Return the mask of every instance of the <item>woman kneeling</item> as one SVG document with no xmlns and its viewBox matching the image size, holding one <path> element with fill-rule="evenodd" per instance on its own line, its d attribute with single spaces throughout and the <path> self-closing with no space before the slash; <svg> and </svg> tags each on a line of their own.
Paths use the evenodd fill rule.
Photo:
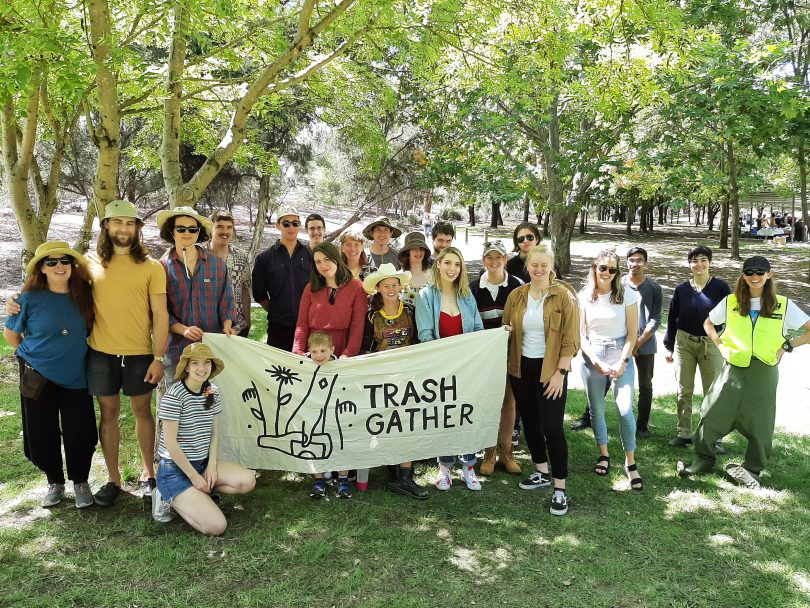
<svg viewBox="0 0 810 608">
<path fill-rule="evenodd" d="M 255 472 L 231 462 L 217 462 L 218 437 L 216 417 L 222 409 L 219 391 L 209 380 L 225 369 L 222 360 L 214 357 L 209 347 L 201 343 L 192 343 L 184 349 L 177 366 L 176 377 L 178 381 L 170 386 L 160 403 L 159 414 L 161 426 L 158 452 L 161 458 L 157 478 L 157 489 L 153 497 L 153 518 L 160 522 L 171 521 L 170 506 L 195 529 L 203 534 L 218 535 L 223 534 L 227 526 L 224 515 L 212 498 L 212 493 L 235 494 L 247 493 L 255 487 Z"/>
</svg>

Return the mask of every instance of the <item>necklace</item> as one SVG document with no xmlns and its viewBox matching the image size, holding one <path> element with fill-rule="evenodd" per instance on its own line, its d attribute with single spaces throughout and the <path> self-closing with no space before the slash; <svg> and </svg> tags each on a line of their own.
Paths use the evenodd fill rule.
<svg viewBox="0 0 810 608">
<path fill-rule="evenodd" d="M 379 311 L 382 317 L 388 321 L 391 321 L 397 318 L 402 314 L 403 310 L 404 302 L 400 299 L 398 310 L 394 315 L 388 315 L 382 307 Z"/>
</svg>

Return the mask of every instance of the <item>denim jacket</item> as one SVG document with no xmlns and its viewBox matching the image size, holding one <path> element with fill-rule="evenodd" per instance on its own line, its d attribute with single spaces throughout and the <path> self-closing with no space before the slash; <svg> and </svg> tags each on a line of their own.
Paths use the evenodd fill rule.
<svg viewBox="0 0 810 608">
<path fill-rule="evenodd" d="M 418 330 L 418 337 L 420 342 L 427 342 L 439 338 L 439 321 L 441 309 L 441 291 L 431 284 L 427 284 L 422 288 L 416 301 L 416 322 Z M 457 303 L 461 313 L 463 333 L 468 333 L 484 329 L 475 298 L 471 295 L 463 297 L 459 294 L 457 298 Z"/>
</svg>

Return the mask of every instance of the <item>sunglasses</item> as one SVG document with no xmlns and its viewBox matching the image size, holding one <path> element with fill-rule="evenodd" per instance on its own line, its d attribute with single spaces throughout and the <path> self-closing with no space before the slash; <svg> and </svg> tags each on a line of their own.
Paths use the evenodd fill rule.
<svg viewBox="0 0 810 608">
<path fill-rule="evenodd" d="M 50 267 L 54 267 L 59 264 L 64 265 L 71 265 L 73 261 L 72 257 L 68 256 L 65 256 L 57 259 L 51 258 L 46 258 L 43 262 L 45 266 Z"/>
<path fill-rule="evenodd" d="M 192 227 L 182 226 L 175 226 L 174 230 L 178 233 L 182 234 L 187 232 L 193 234 L 197 234 L 200 230 L 199 226 Z"/>
<path fill-rule="evenodd" d="M 294 227 L 296 228 L 300 227 L 300 221 L 282 221 L 281 224 L 284 228 Z"/>
<path fill-rule="evenodd" d="M 535 241 L 535 235 L 531 234 L 523 236 L 521 236 L 516 239 L 518 244 L 522 244 L 525 240 L 531 242 Z"/>
<path fill-rule="evenodd" d="M 764 276 L 767 272 L 767 271 L 760 269 L 751 268 L 743 270 L 743 274 L 746 276 L 752 276 L 756 274 L 758 276 Z"/>
<path fill-rule="evenodd" d="M 618 268 L 616 267 L 610 267 L 606 265 L 598 265 L 594 267 L 600 272 L 609 272 L 609 274 L 614 275 L 618 272 Z"/>
</svg>

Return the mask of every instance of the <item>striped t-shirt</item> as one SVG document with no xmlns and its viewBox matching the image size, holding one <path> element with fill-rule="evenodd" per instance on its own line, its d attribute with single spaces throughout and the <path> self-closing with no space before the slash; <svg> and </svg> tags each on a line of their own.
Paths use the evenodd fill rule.
<svg viewBox="0 0 810 608">
<path fill-rule="evenodd" d="M 212 384 L 214 399 L 213 405 L 209 410 L 205 409 L 206 396 L 201 393 L 195 393 L 189 390 L 184 381 L 178 381 L 171 385 L 160 402 L 159 409 L 159 420 L 171 420 L 179 422 L 177 441 L 179 446 L 190 461 L 201 460 L 208 457 L 213 425 L 214 416 L 221 413 L 221 400 L 219 392 L 216 386 Z M 160 438 L 158 452 L 161 458 L 172 459 L 165 445 L 164 430 L 161 426 Z"/>
</svg>

